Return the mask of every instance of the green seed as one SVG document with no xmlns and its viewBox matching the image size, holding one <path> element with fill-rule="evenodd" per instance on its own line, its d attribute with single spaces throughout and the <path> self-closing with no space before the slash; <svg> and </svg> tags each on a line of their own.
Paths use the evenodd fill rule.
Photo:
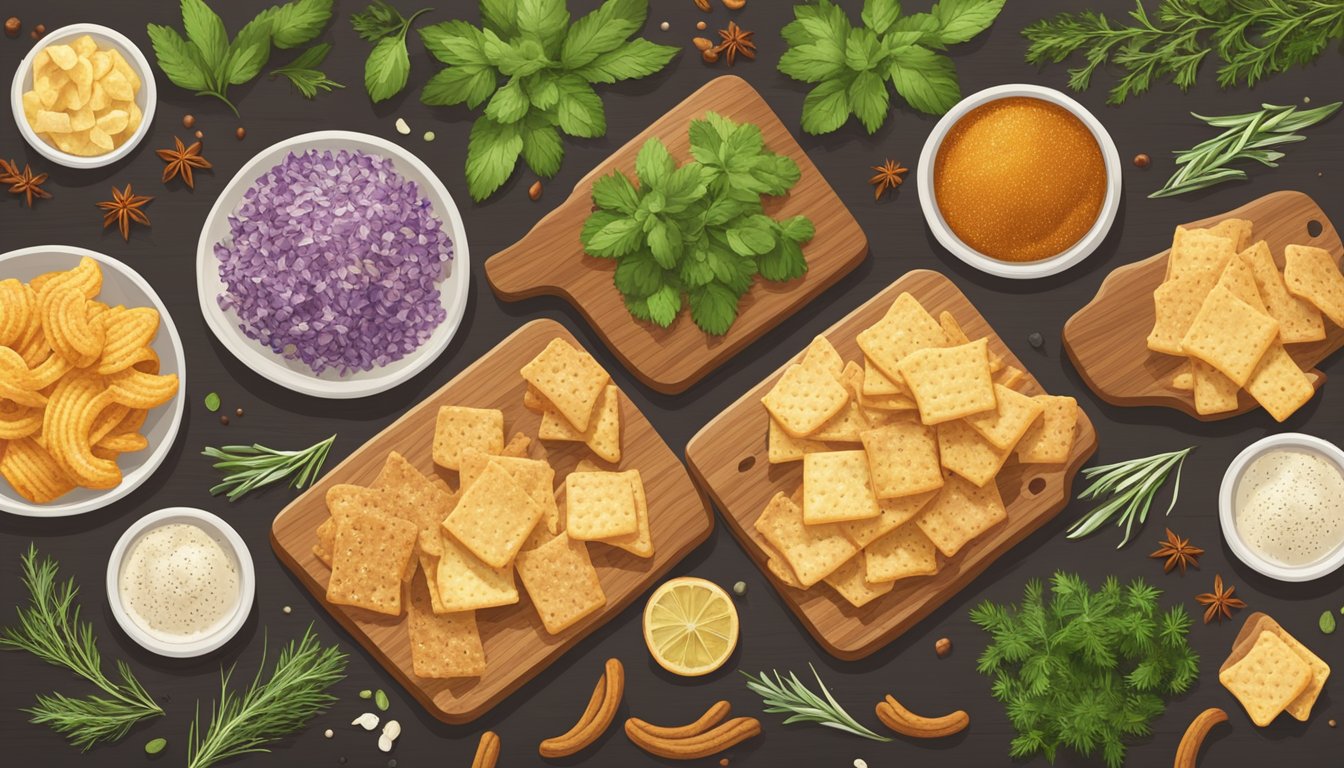
<svg viewBox="0 0 1344 768">
<path fill-rule="evenodd" d="M 208 411 L 213 412 L 218 411 L 221 405 L 221 399 L 218 393 L 212 391 L 205 396 L 204 403 Z"/>
<path fill-rule="evenodd" d="M 738 581 L 733 585 L 732 590 L 735 595 L 742 596 L 746 594 L 747 586 L 744 581 Z"/>
<path fill-rule="evenodd" d="M 1336 620 L 1333 613 L 1327 610 L 1321 614 L 1319 621 L 1319 626 L 1321 631 L 1326 634 L 1330 634 L 1334 632 L 1336 628 Z"/>
<path fill-rule="evenodd" d="M 369 689 L 364 689 L 359 692 L 359 698 L 364 699 L 370 699 L 374 693 Z"/>
<path fill-rule="evenodd" d="M 374 699 L 376 707 L 381 711 L 388 711 L 390 704 L 387 694 L 382 689 L 378 689 L 375 693 Z"/>
<path fill-rule="evenodd" d="M 163 751 L 167 743 L 167 739 L 159 737 L 151 740 L 145 744 L 144 750 L 147 755 L 155 755 Z"/>
</svg>

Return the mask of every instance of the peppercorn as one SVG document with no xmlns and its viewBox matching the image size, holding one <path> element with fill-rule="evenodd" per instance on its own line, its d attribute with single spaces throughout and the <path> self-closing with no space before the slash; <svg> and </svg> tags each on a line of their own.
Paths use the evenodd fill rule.
<svg viewBox="0 0 1344 768">
<path fill-rule="evenodd" d="M 37 40 L 44 36 L 46 32 L 46 28 L 44 24 L 39 23 L 31 30 L 30 35 L 31 39 Z"/>
<path fill-rule="evenodd" d="M 226 415 L 221 415 L 219 418 L 221 425 L 226 426 L 229 424 L 229 417 Z"/>
<path fill-rule="evenodd" d="M 194 134 L 195 138 L 200 139 L 204 138 L 203 137 L 203 131 L 199 130 L 196 130 Z"/>
<path fill-rule="evenodd" d="M 236 137 L 238 140 L 242 140 L 246 137 L 246 132 L 243 127 L 239 126 L 235 132 Z"/>
<path fill-rule="evenodd" d="M 1028 337 L 1029 344 L 1034 348 L 1039 349 L 1043 347 L 1044 341 L 1042 334 L 1033 331 Z"/>
<path fill-rule="evenodd" d="M 194 127 L 196 120 L 194 116 L 190 114 L 186 114 L 182 119 L 182 123 L 185 128 L 190 129 Z"/>
<path fill-rule="evenodd" d="M 536 201 L 541 197 L 543 189 L 542 183 L 539 179 L 531 185 L 528 190 L 528 196 L 531 200 Z"/>
<path fill-rule="evenodd" d="M 707 28 L 707 24 L 703 20 L 697 22 L 695 26 L 697 30 L 704 30 Z"/>
<path fill-rule="evenodd" d="M 6 21 L 4 27 L 6 36 L 13 38 L 13 37 L 17 37 L 21 30 L 21 22 L 19 18 L 15 17 L 9 17 Z"/>
<path fill-rule="evenodd" d="M 1141 153 L 1134 156 L 1133 162 L 1136 167 L 1143 168 L 1147 167 L 1150 163 L 1150 157 L 1145 153 Z"/>
<path fill-rule="evenodd" d="M 244 416 L 244 410 L 241 408 L 237 408 L 235 412 L 236 417 L 240 417 Z"/>
<path fill-rule="evenodd" d="M 724 757 L 719 760 L 719 765 L 724 767 L 729 766 L 730 762 L 728 758 Z"/>
<path fill-rule="evenodd" d="M 938 639 L 935 644 L 935 649 L 936 655 L 940 658 L 944 658 L 950 654 L 952 650 L 952 643 L 950 639 L 946 637 Z"/>
</svg>

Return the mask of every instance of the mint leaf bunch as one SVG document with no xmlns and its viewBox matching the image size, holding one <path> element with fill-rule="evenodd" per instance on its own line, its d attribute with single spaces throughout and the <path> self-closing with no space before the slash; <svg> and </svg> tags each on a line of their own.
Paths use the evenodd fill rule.
<svg viewBox="0 0 1344 768">
<path fill-rule="evenodd" d="M 899 0 L 865 0 L 861 14 L 862 26 L 854 27 L 842 8 L 828 0 L 795 5 L 795 19 L 781 30 L 789 49 L 780 57 L 779 71 L 798 81 L 816 84 L 804 101 L 802 128 L 814 136 L 835 131 L 855 115 L 871 135 L 885 122 L 890 105 L 888 82 L 911 107 L 928 114 L 943 114 L 962 98 L 953 61 L 942 53 L 949 45 L 967 42 L 988 28 L 996 20 L 1005 0 L 939 0 L 929 12 L 902 16 Z"/>
<path fill-rule="evenodd" d="M 185 37 L 172 27 L 150 23 L 147 27 L 159 69 L 176 85 L 200 95 L 207 95 L 222 100 L 236 116 L 239 112 L 226 96 L 229 86 L 242 85 L 256 78 L 269 59 L 272 47 L 287 49 L 298 47 L 317 37 L 330 19 L 333 0 L 297 0 L 265 9 L 250 21 L 230 40 L 222 20 L 203 0 L 181 0 L 181 13 Z M 320 56 L 310 53 L 300 57 L 307 64 L 325 57 L 325 50 Z"/>
<path fill-rule="evenodd" d="M 799 181 L 800 171 L 793 159 L 766 150 L 759 126 L 736 123 L 711 111 L 702 119 L 692 121 L 689 128 L 692 160 L 680 166 L 657 137 L 647 140 L 637 156 L 635 183 L 619 170 L 597 180 L 591 189 L 595 210 L 584 223 L 580 238 L 588 255 L 618 260 L 613 280 L 632 316 L 668 328 L 687 303 L 694 323 L 711 335 L 723 335 L 736 319 L 740 298 L 750 289 L 757 274 L 770 281 L 787 281 L 804 275 L 808 266 L 801 247 L 814 236 L 814 224 L 804 215 L 778 221 L 763 213 L 762 196 L 783 196 Z"/>
<path fill-rule="evenodd" d="M 538 177 L 551 178 L 558 172 L 564 152 L 561 134 L 579 138 L 596 138 L 606 134 L 604 106 L 593 85 L 640 78 L 659 72 L 681 49 L 631 37 L 643 28 L 648 14 L 648 0 L 606 0 L 600 7 L 571 24 L 565 0 L 479 0 L 483 28 L 456 19 L 418 30 L 429 52 L 446 66 L 425 85 L 420 98 L 426 105 L 465 105 L 472 109 L 485 106 L 471 129 L 466 160 L 468 191 L 478 203 L 491 195 L 511 176 L 520 158 Z"/>
<path fill-rule="evenodd" d="M 384 0 L 376 0 L 363 11 L 350 16 L 352 26 L 362 39 L 375 44 L 365 63 L 365 87 L 372 101 L 376 103 L 391 98 L 403 90 L 407 82 L 411 66 L 406 41 L 411 26 L 417 17 L 432 10 L 427 8 L 416 11 L 408 18 Z"/>
</svg>

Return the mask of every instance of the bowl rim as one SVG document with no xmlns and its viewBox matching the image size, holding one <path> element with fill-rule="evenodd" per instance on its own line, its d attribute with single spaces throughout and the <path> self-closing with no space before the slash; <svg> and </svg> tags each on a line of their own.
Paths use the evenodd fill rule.
<svg viewBox="0 0 1344 768">
<path fill-rule="evenodd" d="M 167 332 L 179 377 L 179 392 L 167 406 L 172 408 L 168 430 L 159 444 L 154 446 L 141 464 L 124 473 L 122 482 L 116 487 L 102 491 L 92 498 L 76 502 L 36 504 L 9 494 L 7 486 L 0 494 L 0 511 L 27 517 L 62 517 L 83 514 L 104 508 L 134 491 L 159 469 L 176 441 L 184 411 L 187 382 L 186 358 L 179 333 L 167 307 L 147 281 L 128 265 L 107 255 L 81 247 L 62 245 L 39 245 L 6 252 L 0 255 L 0 271 L 7 262 L 20 257 L 43 254 L 57 254 L 92 258 L 127 279 L 147 296 L 154 309 L 159 312 L 162 329 Z"/>
<path fill-rule="evenodd" d="M 154 72 L 140 48 L 126 36 L 111 28 L 99 24 L 83 22 L 65 26 L 49 32 L 26 54 L 17 67 L 11 86 L 11 109 L 20 134 L 31 147 L 45 158 L 62 166 L 83 170 L 99 168 L 115 163 L 124 158 L 144 140 L 152 126 L 157 104 L 157 90 Z M 140 93 L 144 96 L 141 125 L 125 143 L 109 152 L 91 157 L 79 156 L 67 153 L 45 141 L 34 132 L 23 115 L 22 100 L 24 82 L 32 68 L 33 58 L 48 45 L 85 34 L 106 38 L 129 53 L 128 64 L 136 70 L 142 84 Z"/>
<path fill-rule="evenodd" d="M 942 117 L 926 139 L 920 155 L 917 173 L 919 199 L 926 223 L 940 244 L 960 260 L 984 273 L 1012 279 L 1033 279 L 1053 275 L 1075 266 L 1096 250 L 1107 236 L 1117 216 L 1122 192 L 1122 171 L 1118 151 L 1111 136 L 1098 119 L 1082 104 L 1060 91 L 1042 86 L 1022 83 L 1010 83 L 987 88 L 965 97 Z M 1048 258 L 1030 262 L 1007 262 L 987 256 L 965 244 L 948 226 L 939 210 L 934 192 L 934 166 L 937 153 L 953 125 L 973 109 L 993 101 L 1012 97 L 1036 98 L 1067 109 L 1091 131 L 1101 151 L 1107 176 L 1107 187 L 1100 214 L 1086 234 L 1064 252 Z"/>
<path fill-rule="evenodd" d="M 151 512 L 131 524 L 116 542 L 109 557 L 106 575 L 106 589 L 109 608 L 122 630 L 140 646 L 159 655 L 174 658 L 187 658 L 201 656 L 220 648 L 235 636 L 249 617 L 255 600 L 256 583 L 255 568 L 249 549 L 237 531 L 221 518 L 207 511 L 191 507 L 168 507 Z M 123 604 L 119 590 L 120 572 L 131 544 L 150 529 L 177 522 L 183 522 L 197 526 L 230 549 L 239 569 L 239 598 L 233 613 L 224 624 L 209 635 L 191 642 L 175 643 L 157 638 L 140 627 L 131 616 Z"/>
<path fill-rule="evenodd" d="M 1322 578 L 1344 565 L 1344 544 L 1338 545 L 1333 552 L 1313 563 L 1302 566 L 1288 566 L 1273 562 L 1256 553 L 1242 540 L 1235 523 L 1234 497 L 1237 485 L 1250 462 L 1271 450 L 1283 448 L 1303 449 L 1322 456 L 1344 474 L 1344 450 L 1335 444 L 1316 436 L 1294 432 L 1286 432 L 1267 436 L 1252 443 L 1244 449 L 1230 462 L 1222 480 L 1219 491 L 1219 519 L 1223 537 L 1229 547 L 1241 562 L 1261 574 L 1284 582 L 1303 582 Z"/>
<path fill-rule="evenodd" d="M 266 379 L 294 392 L 327 399 L 352 399 L 380 394 L 413 378 L 441 356 L 455 337 L 464 318 L 470 285 L 470 260 L 468 240 L 458 205 L 441 180 L 425 162 L 404 147 L 375 135 L 343 130 L 325 130 L 296 135 L 267 146 L 243 165 L 218 195 L 200 230 L 196 265 L 198 302 L 207 325 L 221 344 L 238 360 Z M 259 165 L 279 163 L 281 153 L 313 149 L 309 144 L 325 141 L 344 143 L 339 149 L 372 151 L 405 163 L 424 176 L 428 187 L 420 193 L 436 202 L 436 212 L 453 239 L 452 274 L 440 282 L 440 297 L 449 302 L 441 326 L 448 330 L 437 344 L 428 340 L 408 355 L 412 362 L 390 373 L 343 380 L 322 379 L 309 371 L 292 369 L 278 361 L 277 356 L 254 340 L 246 337 L 218 306 L 217 296 L 208 284 L 219 273 L 209 234 L 217 218 L 230 216 L 233 210 L 224 210 L 224 204 L 237 188 L 254 183 Z"/>
</svg>

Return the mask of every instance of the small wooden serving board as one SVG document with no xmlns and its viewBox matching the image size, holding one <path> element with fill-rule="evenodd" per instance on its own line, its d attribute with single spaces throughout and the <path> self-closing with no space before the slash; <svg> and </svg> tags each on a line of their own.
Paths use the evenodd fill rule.
<svg viewBox="0 0 1344 768">
<path fill-rule="evenodd" d="M 1169 249 L 1150 258 L 1117 268 L 1104 280 L 1093 300 L 1073 315 L 1063 328 L 1063 346 L 1083 380 L 1102 400 L 1117 406 L 1159 406 L 1177 409 L 1202 421 L 1215 421 L 1235 416 L 1260 407 L 1246 391 L 1240 391 L 1237 410 L 1201 416 L 1195 409 L 1192 392 L 1176 389 L 1171 382 L 1187 359 L 1150 351 L 1146 341 L 1156 319 L 1153 293 L 1165 277 Z M 1207 228 L 1226 218 L 1244 218 L 1253 222 L 1252 241 L 1266 240 L 1281 270 L 1284 248 L 1291 243 L 1328 249 L 1338 261 L 1344 253 L 1338 232 L 1320 207 L 1308 195 L 1293 191 L 1279 191 L 1260 198 L 1231 211 L 1182 225 L 1188 228 Z M 1287 345 L 1286 349 L 1319 389 L 1326 377 L 1312 367 L 1344 345 L 1344 330 L 1327 321 L 1327 339 L 1317 342 Z M 1312 236 L 1307 228 L 1313 221 L 1319 225 L 1319 234 Z"/>
<path fill-rule="evenodd" d="M 667 395 L 681 393 L 859 265 L 868 253 L 868 240 L 854 218 L 772 109 L 744 79 L 725 75 L 709 82 L 622 147 L 577 183 L 567 200 L 537 223 L 521 240 L 485 261 L 486 276 L 499 299 L 511 302 L 544 295 L 559 296 L 579 310 L 615 355 L 644 384 Z M 741 302 L 737 318 L 725 336 L 710 336 L 695 325 L 685 310 L 667 329 L 632 318 L 612 281 L 616 261 L 586 256 L 580 241 L 581 228 L 591 209 L 592 182 L 619 169 L 633 178 L 636 155 L 647 139 L 657 136 L 681 163 L 689 159 L 689 124 L 710 110 L 739 123 L 748 122 L 761 127 L 767 149 L 794 159 L 801 171 L 800 180 L 786 197 L 767 199 L 766 212 L 776 219 L 805 214 L 815 223 L 816 235 L 803 249 L 809 268 L 804 276 L 786 283 L 771 283 L 758 278 Z"/>
<path fill-rule="evenodd" d="M 1233 642 L 1231 650 L 1219 669 L 1220 674 L 1246 656 L 1254 645 L 1260 634 L 1262 619 L 1270 619 L 1266 613 L 1257 611 L 1250 614 L 1244 619 L 1242 626 Z"/>
<path fill-rule="evenodd" d="M 783 599 L 815 639 L 832 655 L 849 661 L 864 658 L 888 644 L 961 590 L 991 563 L 1062 510 L 1069 501 L 1073 476 L 1096 449 L 1097 435 L 1087 415 L 1080 412 L 1074 445 L 1069 461 L 1059 465 L 1021 465 L 1011 456 L 997 478 L 1009 519 L 967 544 L 951 560 L 939 555 L 941 567 L 937 575 L 898 580 L 892 592 L 856 609 L 823 583 L 804 591 L 782 584 L 767 567 L 768 555 L 753 524 L 776 492 L 792 493 L 802 482 L 802 461 L 773 465 L 768 462 L 768 413 L 760 401 L 789 365 L 801 360 L 801 351 L 709 423 L 689 442 L 686 454 L 688 465 L 697 482 L 706 489 L 727 520 L 730 530 L 773 583 Z M 856 338 L 860 331 L 878 322 L 901 292 L 909 292 L 935 317 L 944 310 L 950 311 L 970 338 L 988 337 L 990 350 L 1028 373 L 1020 391 L 1033 395 L 1045 392 L 1023 363 L 1016 358 L 960 290 L 946 277 L 930 270 L 911 271 L 823 333 L 846 360 L 863 360 Z"/>
<path fill-rule="evenodd" d="M 344 628 L 437 719 L 458 725 L 478 718 L 556 660 L 572 646 L 612 618 L 709 536 L 714 523 L 706 499 L 691 481 L 683 465 L 629 398 L 621 396 L 623 457 L 619 469 L 639 468 L 646 491 L 655 557 L 644 559 L 602 544 L 588 547 L 607 599 L 606 608 L 557 636 L 546 633 L 519 580 L 520 603 L 476 612 L 487 661 L 485 676 L 438 681 L 414 676 L 405 616 L 390 617 L 325 601 L 329 569 L 311 553 L 316 528 L 327 516 L 325 493 L 337 483 L 372 484 L 389 451 L 397 450 L 425 474 L 438 473 L 456 487 L 455 473 L 447 473 L 432 463 L 431 450 L 437 408 L 449 404 L 502 410 L 508 436 L 520 431 L 535 439 L 541 417 L 523 408 L 522 400 L 526 385 L 518 370 L 556 337 L 581 346 L 559 323 L 542 319 L 528 323 L 353 453 L 277 515 L 270 538 L 276 554 Z M 605 466 L 581 443 L 545 442 L 548 458 L 561 479 L 585 456 Z"/>
</svg>

